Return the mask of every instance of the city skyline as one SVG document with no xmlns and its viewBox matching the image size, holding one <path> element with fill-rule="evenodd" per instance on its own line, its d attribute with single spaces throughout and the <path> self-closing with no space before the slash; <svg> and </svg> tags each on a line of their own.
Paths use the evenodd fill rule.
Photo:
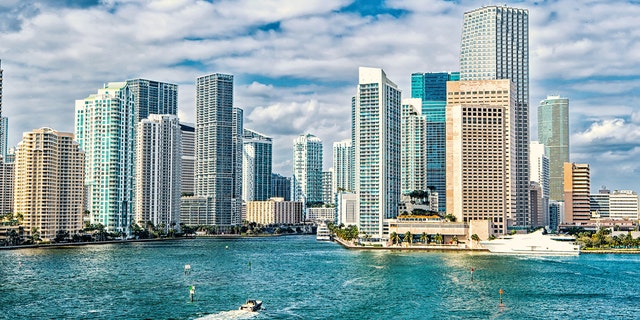
<svg viewBox="0 0 640 320">
<path fill-rule="evenodd" d="M 463 13 L 477 8 L 478 4 L 458 4 L 450 2 L 407 3 L 399 1 L 347 1 L 265 2 L 249 6 L 246 2 L 216 3 L 186 1 L 145 3 L 109 1 L 77 2 L 67 7 L 31 1 L 7 1 L 0 5 L 0 14 L 6 22 L 0 26 L 0 40 L 5 46 L 0 52 L 4 71 L 3 115 L 9 118 L 9 147 L 15 146 L 24 132 L 46 126 L 62 131 L 73 131 L 73 101 L 107 82 L 135 78 L 153 79 L 179 84 L 178 112 L 181 121 L 195 122 L 195 77 L 213 72 L 231 73 L 237 77 L 235 105 L 245 110 L 245 125 L 274 137 L 273 172 L 291 176 L 290 141 L 299 134 L 311 131 L 324 140 L 325 170 L 331 166 L 331 143 L 350 136 L 350 99 L 357 85 L 358 66 L 382 68 L 403 92 L 403 97 L 410 97 L 410 77 L 413 72 L 458 71 Z M 631 31 L 637 22 L 632 22 L 640 7 L 626 2 L 594 2 L 586 8 L 572 2 L 538 3 L 531 1 L 509 1 L 508 6 L 529 9 L 530 51 L 530 139 L 537 137 L 537 102 L 549 95 L 559 95 L 570 99 L 570 161 L 590 164 L 593 189 L 605 184 L 612 189 L 640 189 L 636 177 L 640 170 L 634 159 L 639 149 L 636 137 L 640 134 L 640 113 L 633 112 L 637 98 L 633 93 L 639 85 L 633 47 L 638 39 Z M 127 38 L 116 54 L 109 43 Z M 614 172 L 607 170 L 612 162 L 621 169 Z"/>
</svg>

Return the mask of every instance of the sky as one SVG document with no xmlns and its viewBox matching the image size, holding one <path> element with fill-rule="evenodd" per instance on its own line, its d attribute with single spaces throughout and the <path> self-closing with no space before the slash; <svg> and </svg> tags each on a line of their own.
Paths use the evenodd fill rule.
<svg viewBox="0 0 640 320">
<path fill-rule="evenodd" d="M 640 1 L 602 0 L 506 1 L 376 0 L 216 0 L 212 1 L 178 0 L 139 1 L 135 0 L 0 0 L 0 57 L 4 73 L 2 114 L 9 118 L 9 146 L 15 146 L 21 139 L 22 133 L 46 126 L 59 131 L 74 132 L 74 101 L 85 98 L 109 82 L 140 78 L 179 84 L 179 116 L 182 121 L 194 122 L 196 77 L 212 73 L 234 74 L 234 105 L 244 110 L 245 127 L 273 137 L 273 172 L 290 176 L 292 171 L 292 143 L 299 134 L 312 133 L 324 141 L 324 170 L 331 168 L 332 143 L 350 137 L 351 96 L 355 95 L 359 66 L 382 68 L 390 79 L 400 86 L 403 97 L 410 97 L 410 74 L 416 72 L 458 71 L 463 13 L 485 5 L 502 4 L 529 10 L 530 56 L 530 123 L 532 140 L 537 140 L 537 105 L 548 95 L 559 95 L 570 99 L 570 161 L 590 164 L 592 193 L 604 186 L 611 190 L 640 190 L 640 112 L 638 108 L 640 81 Z"/>
</svg>

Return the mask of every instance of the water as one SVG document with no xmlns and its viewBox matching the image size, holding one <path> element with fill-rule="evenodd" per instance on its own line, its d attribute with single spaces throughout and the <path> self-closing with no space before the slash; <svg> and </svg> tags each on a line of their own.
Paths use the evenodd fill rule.
<svg viewBox="0 0 640 320">
<path fill-rule="evenodd" d="M 350 251 L 334 243 L 318 242 L 311 236 L 288 236 L 284 237 L 234 239 L 206 239 L 102 245 L 66 248 L 0 251 L 0 319 L 324 319 L 428 319 L 432 318 L 491 319 L 566 318 L 636 318 L 640 311 L 639 255 L 582 255 L 578 257 L 536 257 L 496 256 L 487 254 L 372 251 Z M 248 298 L 263 300 L 266 311 L 255 313 L 236 310 Z M 189 301 L 189 288 L 192 284 L 196 286 L 195 302 Z M 504 290 L 503 307 L 499 307 L 499 288 Z M 191 264 L 192 273 L 184 275 L 184 264 Z M 470 270 L 473 266 L 475 270 L 473 281 Z"/>
</svg>

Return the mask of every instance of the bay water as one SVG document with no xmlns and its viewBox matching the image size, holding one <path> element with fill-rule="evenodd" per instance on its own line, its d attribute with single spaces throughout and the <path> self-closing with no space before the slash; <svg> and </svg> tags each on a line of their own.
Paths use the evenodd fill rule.
<svg viewBox="0 0 640 320">
<path fill-rule="evenodd" d="M 410 251 L 366 250 L 348 250 L 335 243 L 317 242 L 313 236 L 283 236 L 273 237 L 226 239 L 211 238 L 0 251 L 0 319 L 403 319 L 605 319 L 640 319 L 640 255 L 605 254 L 564 257 L 501 256 L 484 253 L 456 252 L 439 253 Z M 248 298 L 262 300 L 265 310 L 255 313 L 237 310 Z M 189 297 L 190 286 L 195 286 L 194 302 Z M 186 264 L 191 266 L 191 272 L 183 271 Z M 500 306 L 500 288 L 503 292 Z"/>
</svg>

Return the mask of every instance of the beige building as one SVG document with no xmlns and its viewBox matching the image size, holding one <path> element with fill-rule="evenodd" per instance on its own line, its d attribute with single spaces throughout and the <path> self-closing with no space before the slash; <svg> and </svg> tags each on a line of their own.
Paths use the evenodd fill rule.
<svg viewBox="0 0 640 320">
<path fill-rule="evenodd" d="M 14 170 L 14 163 L 8 163 L 3 161 L 0 156 L 0 216 L 13 212 L 13 206 Z"/>
<path fill-rule="evenodd" d="M 591 217 L 590 208 L 590 169 L 588 164 L 580 164 L 565 162 L 564 165 L 564 224 L 581 224 L 588 223 Z"/>
<path fill-rule="evenodd" d="M 514 87 L 510 80 L 475 80 L 473 81 L 457 81 L 447 82 L 446 131 L 446 204 L 447 214 L 453 214 L 459 222 L 469 222 L 475 220 L 488 220 L 492 222 L 491 232 L 496 235 L 505 233 L 507 229 L 507 220 L 515 216 L 515 179 L 514 170 L 515 166 L 513 138 L 513 113 L 515 104 L 514 95 Z"/>
<path fill-rule="evenodd" d="M 246 207 L 246 220 L 250 222 L 255 222 L 262 225 L 279 224 L 296 224 L 301 223 L 303 214 L 303 202 L 295 201 L 284 201 L 284 198 L 272 198 L 266 201 L 248 201 Z"/>
<path fill-rule="evenodd" d="M 336 215 L 336 207 L 316 207 L 314 208 L 307 208 L 306 212 L 306 216 L 305 221 L 317 221 L 319 220 L 324 221 L 331 221 L 331 222 L 335 221 Z"/>
<path fill-rule="evenodd" d="M 16 214 L 22 214 L 24 218 L 23 225 L 26 233 L 30 234 L 35 227 L 43 240 L 55 238 L 57 231 L 65 231 L 72 235 L 79 232 L 83 228 L 84 164 L 84 154 L 80 149 L 78 143 L 74 141 L 74 134 L 58 132 L 50 128 L 41 128 L 24 134 L 16 152 L 14 192 L 14 209 Z"/>
<path fill-rule="evenodd" d="M 609 195 L 609 217 L 612 219 L 623 219 L 638 220 L 639 206 L 639 200 L 638 195 L 635 191 L 629 190 L 616 190 Z"/>
</svg>

